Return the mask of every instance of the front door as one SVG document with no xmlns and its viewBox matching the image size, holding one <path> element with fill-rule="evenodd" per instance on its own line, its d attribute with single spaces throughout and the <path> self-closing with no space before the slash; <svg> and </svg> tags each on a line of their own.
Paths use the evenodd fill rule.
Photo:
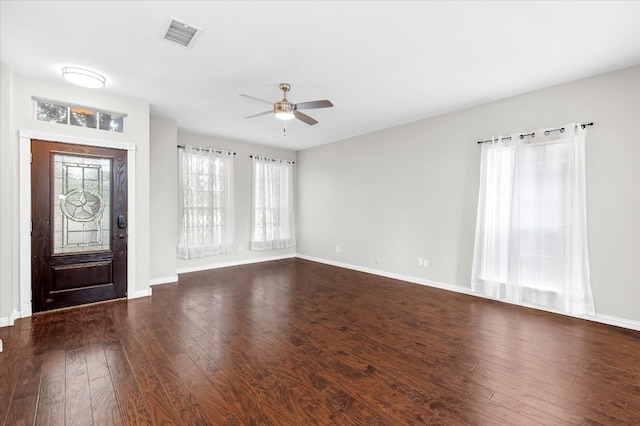
<svg viewBox="0 0 640 426">
<path fill-rule="evenodd" d="M 127 295 L 127 154 L 125 150 L 32 140 L 31 146 L 32 154 L 32 310 L 36 312 L 123 297 Z"/>
</svg>

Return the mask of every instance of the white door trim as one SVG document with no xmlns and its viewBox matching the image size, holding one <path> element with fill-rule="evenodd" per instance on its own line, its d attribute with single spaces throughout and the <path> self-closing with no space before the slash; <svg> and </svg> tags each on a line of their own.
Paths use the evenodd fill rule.
<svg viewBox="0 0 640 426">
<path fill-rule="evenodd" d="M 135 284 L 136 223 L 134 211 L 135 199 L 135 183 L 136 178 L 135 167 L 136 144 L 45 133 L 21 129 L 19 133 L 20 143 L 19 163 L 20 183 L 20 216 L 19 220 L 20 256 L 20 309 L 19 318 L 32 316 L 31 277 L 31 139 L 48 141 L 127 150 L 128 198 L 128 244 L 127 267 L 127 294 L 130 299 L 136 297 Z"/>
</svg>

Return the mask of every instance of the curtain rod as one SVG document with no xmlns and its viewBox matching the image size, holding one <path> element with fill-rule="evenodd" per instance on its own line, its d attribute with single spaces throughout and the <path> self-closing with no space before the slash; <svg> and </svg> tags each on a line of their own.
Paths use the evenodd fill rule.
<svg viewBox="0 0 640 426">
<path fill-rule="evenodd" d="M 234 155 L 236 155 L 236 152 L 234 152 L 222 150 L 212 148 L 204 147 L 194 147 L 201 150 L 212 151 L 215 153 L 219 153 L 223 154 L 226 153 L 230 153 Z M 186 148 L 186 146 L 184 145 L 177 145 L 177 148 L 182 149 Z"/>
<path fill-rule="evenodd" d="M 545 136 L 550 134 L 550 133 L 558 131 L 562 134 L 565 130 L 564 126 L 561 128 L 552 129 L 546 130 L 544 132 Z M 535 132 L 531 132 L 533 133 L 528 133 L 520 134 L 518 139 L 522 139 L 526 136 L 530 136 L 535 137 Z M 595 124 L 592 122 L 588 122 L 590 123 L 578 124 L 583 129 L 584 129 L 588 126 L 592 126 Z M 487 139 L 489 140 L 483 140 L 477 141 L 477 144 L 480 144 L 494 141 L 491 139 Z M 502 138 L 502 140 L 511 140 L 511 136 Z"/>
<path fill-rule="evenodd" d="M 263 156 L 259 156 L 249 155 L 250 158 L 255 158 L 264 159 L 269 161 L 278 162 L 286 162 L 289 164 L 295 164 L 295 161 L 286 160 L 278 159 L 271 158 Z"/>
</svg>

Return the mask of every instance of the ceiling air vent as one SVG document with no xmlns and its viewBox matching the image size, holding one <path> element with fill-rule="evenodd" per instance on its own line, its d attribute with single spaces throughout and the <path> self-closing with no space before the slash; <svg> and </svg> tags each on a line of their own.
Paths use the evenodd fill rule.
<svg viewBox="0 0 640 426">
<path fill-rule="evenodd" d="M 167 40 L 178 44 L 189 49 L 193 45 L 198 34 L 200 33 L 201 29 L 195 26 L 173 18 L 170 18 L 168 27 L 163 39 Z"/>
</svg>

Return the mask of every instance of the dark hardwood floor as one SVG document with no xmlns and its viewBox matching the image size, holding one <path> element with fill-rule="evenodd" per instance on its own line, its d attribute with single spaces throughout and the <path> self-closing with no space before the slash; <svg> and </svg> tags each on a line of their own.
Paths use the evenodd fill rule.
<svg viewBox="0 0 640 426">
<path fill-rule="evenodd" d="M 181 275 L 179 283 L 153 287 L 153 297 L 113 302 L 36 315 L 0 329 L 5 351 L 0 354 L 0 422 L 9 425 L 33 424 L 70 425 L 399 425 L 422 424 L 445 425 L 597 425 L 640 424 L 640 333 L 296 259 L 292 259 Z"/>
</svg>

